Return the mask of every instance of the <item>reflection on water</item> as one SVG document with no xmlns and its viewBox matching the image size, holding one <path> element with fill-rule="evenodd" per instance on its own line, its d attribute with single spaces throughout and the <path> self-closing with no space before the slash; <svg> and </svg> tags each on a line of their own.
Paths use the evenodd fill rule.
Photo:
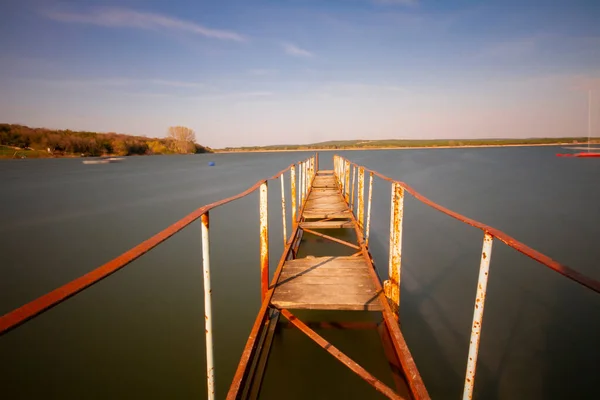
<svg viewBox="0 0 600 400">
<path fill-rule="evenodd" d="M 120 398 L 143 397 L 204 398 L 205 392 L 203 304 L 199 223 L 194 223 L 172 239 L 117 273 L 34 320 L 0 338 L 0 384 L 9 398 Z M 78 160 L 24 160 L 0 162 L 2 214 L 0 221 L 0 313 L 6 312 L 115 257 L 201 205 L 244 190 L 260 178 L 269 176 L 307 153 L 134 157 L 117 164 L 84 165 Z M 554 148 L 459 149 L 345 152 L 346 157 L 406 182 L 442 205 L 497 227 L 579 271 L 599 279 L 597 264 L 600 211 L 600 166 L 596 160 L 556 158 Z M 600 297 L 495 241 L 493 250 L 475 393 L 478 398 L 592 398 L 596 366 L 600 354 Z M 401 316 L 402 330 L 433 398 L 459 398 L 463 385 L 482 234 L 407 197 L 404 216 Z M 224 397 L 260 304 L 258 254 L 258 196 L 254 195 L 211 212 L 211 238 L 217 396 Z M 331 398 L 340 392 L 344 398 L 378 398 L 376 392 L 293 328 L 284 328 L 277 334 L 263 392 L 264 398 Z M 389 371 L 381 362 L 381 346 L 374 331 L 346 332 L 326 330 L 318 332 L 391 386 Z M 371 247 L 381 277 L 387 276 L 387 237 L 389 230 L 389 184 L 375 181 Z M 271 270 L 276 266 L 282 248 L 279 182 L 269 185 Z M 312 254 L 318 256 L 325 242 L 308 237 Z M 321 153 L 322 168 L 331 169 L 330 153 Z M 363 318 L 365 313 L 331 315 L 327 318 Z"/>
</svg>

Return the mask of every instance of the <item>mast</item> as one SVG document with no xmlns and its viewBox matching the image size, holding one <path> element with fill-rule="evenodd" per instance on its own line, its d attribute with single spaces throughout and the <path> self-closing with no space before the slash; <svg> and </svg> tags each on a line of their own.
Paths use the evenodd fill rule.
<svg viewBox="0 0 600 400">
<path fill-rule="evenodd" d="M 592 122 L 591 117 L 592 105 L 592 91 L 590 88 L 588 91 L 588 153 L 590 150 L 591 128 Z"/>
</svg>

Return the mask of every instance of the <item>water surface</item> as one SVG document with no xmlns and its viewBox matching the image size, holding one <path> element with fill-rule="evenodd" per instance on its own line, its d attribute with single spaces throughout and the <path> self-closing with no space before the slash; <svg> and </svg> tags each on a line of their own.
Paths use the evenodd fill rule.
<svg viewBox="0 0 600 400">
<path fill-rule="evenodd" d="M 5 313 L 104 263 L 202 205 L 239 192 L 310 153 L 289 153 L 132 157 L 119 164 L 85 165 L 76 159 L 0 161 L 0 313 Z M 194 223 L 169 241 L 98 284 L 0 338 L 0 385 L 9 398 L 205 398 L 203 303 L 199 223 Z M 553 147 L 516 148 L 444 149 L 342 152 L 349 158 L 409 184 L 438 203 L 503 230 L 540 251 L 599 280 L 600 165 L 596 159 L 557 158 Z M 594 398 L 597 362 L 600 358 L 600 297 L 497 242 L 494 245 L 477 376 L 476 398 Z M 401 327 L 431 396 L 435 398 L 458 398 L 462 392 L 482 237 L 481 232 L 437 212 L 409 197 L 406 201 L 403 242 Z M 211 212 L 211 247 L 217 391 L 220 399 L 225 395 L 260 303 L 258 255 L 258 193 Z M 307 339 L 290 328 L 278 334 L 265 384 L 264 398 L 333 398 L 342 385 L 344 398 L 377 398 L 377 393 Z M 387 275 L 387 239 L 389 219 L 389 184 L 375 181 L 371 246 L 380 275 Z M 389 378 L 374 358 L 380 350 L 373 332 L 356 332 L 346 337 L 338 332 L 324 332 L 325 336 L 387 383 Z M 275 266 L 282 250 L 279 182 L 270 183 L 271 267 Z M 331 168 L 331 152 L 320 153 L 322 168 Z M 291 368 L 295 375 L 285 377 L 282 368 Z"/>
</svg>

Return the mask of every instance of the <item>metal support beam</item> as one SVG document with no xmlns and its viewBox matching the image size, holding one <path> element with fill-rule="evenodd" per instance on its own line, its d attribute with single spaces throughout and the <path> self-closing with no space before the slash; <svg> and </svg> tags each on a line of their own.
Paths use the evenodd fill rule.
<svg viewBox="0 0 600 400">
<path fill-rule="evenodd" d="M 345 159 L 344 172 L 344 181 L 345 179 L 344 188 L 344 196 L 347 203 L 349 204 L 349 196 L 350 190 L 349 192 L 350 174 L 350 162 L 346 160 Z"/>
<path fill-rule="evenodd" d="M 404 189 L 395 181 L 392 185 L 391 217 L 390 226 L 390 242 L 389 279 L 384 284 L 384 291 L 390 303 L 392 310 L 397 317 L 399 313 L 400 297 L 401 261 L 402 233 L 403 206 L 404 196 Z"/>
<path fill-rule="evenodd" d="M 291 191 L 292 213 L 292 224 L 295 224 L 297 221 L 297 208 L 296 185 L 296 169 L 295 164 L 291 166 L 290 177 Z"/>
<path fill-rule="evenodd" d="M 350 205 L 350 209 L 352 213 L 356 216 L 355 209 L 354 211 L 355 197 L 355 192 L 356 172 L 356 165 L 352 166 L 352 179 L 351 190 Z"/>
<path fill-rule="evenodd" d="M 357 211 L 358 215 L 357 217 L 360 229 L 364 231 L 364 167 L 360 167 L 358 170 L 358 190 Z"/>
<path fill-rule="evenodd" d="M 365 232 L 365 242 L 368 247 L 370 231 L 371 211 L 372 202 L 373 182 L 373 172 L 369 172 L 369 192 L 368 196 L 367 215 L 367 220 Z"/>
<path fill-rule="evenodd" d="M 260 187 L 260 203 L 259 207 L 260 221 L 260 257 L 261 279 L 261 300 L 263 300 L 268 290 L 269 282 L 268 283 L 269 275 L 269 248 L 268 241 L 269 237 L 268 232 L 268 198 L 267 183 L 265 180 Z"/>
<path fill-rule="evenodd" d="M 309 229 L 305 228 L 301 228 L 305 233 L 309 233 L 329 240 L 337 243 L 342 244 L 355 249 L 360 249 L 360 247 L 359 246 L 337 238 Z"/>
<path fill-rule="evenodd" d="M 207 374 L 207 381 L 208 399 L 213 400 L 215 397 L 215 387 L 213 346 L 212 313 L 211 287 L 210 270 L 210 260 L 209 221 L 209 212 L 207 212 L 201 216 L 201 219 L 203 272 L 204 293 L 205 327 L 206 354 Z"/>
<path fill-rule="evenodd" d="M 463 400 L 467 400 L 472 398 L 473 392 L 480 339 L 486 294 L 493 240 L 493 236 L 489 233 L 485 231 L 483 242 L 478 282 L 474 310 L 472 327 L 468 357 L 467 366 L 463 395 Z"/>
<path fill-rule="evenodd" d="M 287 242 L 286 223 L 286 211 L 285 196 L 284 175 L 284 174 L 280 175 L 281 186 L 282 208 L 282 217 L 283 233 L 283 237 L 284 247 Z"/>
<path fill-rule="evenodd" d="M 306 335 L 338 360 L 381 393 L 391 399 L 403 399 L 390 388 L 334 346 L 319 335 L 286 309 L 282 309 L 281 313 L 289 322 L 295 326 Z"/>
</svg>

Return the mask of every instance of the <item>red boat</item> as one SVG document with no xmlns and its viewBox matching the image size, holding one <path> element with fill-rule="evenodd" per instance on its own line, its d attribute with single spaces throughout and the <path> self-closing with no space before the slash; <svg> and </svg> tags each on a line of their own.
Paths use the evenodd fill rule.
<svg viewBox="0 0 600 400">
<path fill-rule="evenodd" d="M 556 154 L 556 156 L 563 157 L 590 157 L 588 158 L 595 157 L 600 157 L 600 153 L 581 152 L 581 153 L 561 154 L 560 153 Z"/>
</svg>

